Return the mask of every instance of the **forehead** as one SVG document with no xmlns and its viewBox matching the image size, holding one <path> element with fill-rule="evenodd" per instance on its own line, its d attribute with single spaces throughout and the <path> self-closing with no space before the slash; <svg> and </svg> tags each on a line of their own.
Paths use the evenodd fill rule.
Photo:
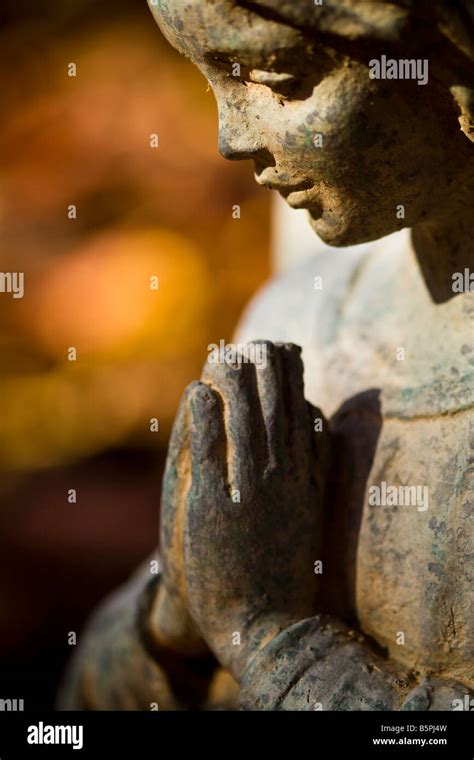
<svg viewBox="0 0 474 760">
<path fill-rule="evenodd" d="M 215 52 L 223 53 L 236 60 L 251 63 L 257 54 L 262 58 L 270 57 L 275 50 L 292 50 L 303 45 L 303 35 L 297 30 L 284 24 L 264 18 L 244 8 L 236 6 L 231 0 L 156 0 L 156 4 L 149 0 L 151 10 L 161 30 L 170 43 L 182 53 L 194 60 L 202 59 L 204 55 Z"/>
</svg>

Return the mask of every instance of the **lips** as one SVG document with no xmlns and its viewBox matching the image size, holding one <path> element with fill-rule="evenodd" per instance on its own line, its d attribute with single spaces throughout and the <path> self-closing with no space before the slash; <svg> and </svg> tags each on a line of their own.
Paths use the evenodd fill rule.
<svg viewBox="0 0 474 760">
<path fill-rule="evenodd" d="M 281 193 L 288 204 L 293 208 L 298 209 L 302 209 L 307 208 L 315 203 L 314 199 L 311 198 L 307 190 L 303 191 L 292 191 L 288 194 Z"/>
<path fill-rule="evenodd" d="M 282 194 L 289 206 L 294 209 L 303 209 L 308 210 L 313 218 L 316 219 L 322 215 L 323 210 L 319 202 L 314 198 L 312 193 L 306 189 L 302 191 L 293 191 L 286 195 Z"/>
<path fill-rule="evenodd" d="M 283 183 L 276 177 L 265 170 L 260 174 L 255 176 L 257 183 L 261 186 L 278 191 L 290 206 L 295 209 L 307 209 L 311 211 L 312 215 L 319 215 L 322 211 L 320 204 L 316 201 L 311 192 L 314 186 L 312 180 L 303 180 L 298 183 L 287 184 Z"/>
<path fill-rule="evenodd" d="M 278 177 L 271 175 L 265 171 L 259 175 L 255 173 L 255 181 L 261 186 L 276 190 L 285 198 L 294 192 L 305 191 L 309 190 L 314 184 L 309 180 L 304 180 L 298 183 L 292 183 L 291 185 L 280 181 Z"/>
</svg>

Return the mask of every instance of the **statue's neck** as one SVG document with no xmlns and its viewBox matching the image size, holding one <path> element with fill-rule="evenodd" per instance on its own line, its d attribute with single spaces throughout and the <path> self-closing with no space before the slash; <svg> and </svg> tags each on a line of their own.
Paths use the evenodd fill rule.
<svg viewBox="0 0 474 760">
<path fill-rule="evenodd" d="M 419 224 L 412 229 L 412 241 L 416 257 L 432 299 L 437 303 L 445 302 L 460 292 L 453 286 L 455 273 L 465 275 L 466 270 L 474 273 L 474 210 L 471 197 L 463 204 L 463 208 L 458 208 L 452 213 Z"/>
</svg>

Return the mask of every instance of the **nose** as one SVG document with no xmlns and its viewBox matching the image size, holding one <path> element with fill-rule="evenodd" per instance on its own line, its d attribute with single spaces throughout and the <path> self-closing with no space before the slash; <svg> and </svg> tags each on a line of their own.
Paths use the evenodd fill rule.
<svg viewBox="0 0 474 760">
<path fill-rule="evenodd" d="M 234 102 L 229 102 L 229 92 L 223 97 L 217 97 L 219 121 L 219 132 L 218 145 L 220 154 L 228 160 L 246 160 L 267 157 L 269 153 L 265 146 L 265 140 L 262 127 L 250 104 L 245 102 L 240 98 Z"/>
<path fill-rule="evenodd" d="M 275 166 L 275 159 L 270 151 L 256 140 L 250 141 L 246 135 L 235 131 L 219 127 L 219 152 L 226 160 L 254 160 L 258 174 L 264 167 Z"/>
<path fill-rule="evenodd" d="M 251 159 L 253 156 L 251 148 L 244 148 L 241 140 L 239 136 L 231 135 L 229 130 L 220 127 L 219 130 L 218 146 L 219 152 L 226 160 L 242 160 Z"/>
<path fill-rule="evenodd" d="M 224 123 L 220 116 L 219 123 L 219 132 L 218 145 L 220 154 L 227 160 L 245 160 L 257 158 L 264 148 L 254 134 L 249 124 L 244 127 L 242 124 L 236 125 L 229 123 L 228 118 Z"/>
</svg>

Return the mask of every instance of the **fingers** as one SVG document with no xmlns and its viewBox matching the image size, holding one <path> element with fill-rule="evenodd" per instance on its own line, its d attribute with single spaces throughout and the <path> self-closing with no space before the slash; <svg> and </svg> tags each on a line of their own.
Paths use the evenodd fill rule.
<svg viewBox="0 0 474 760">
<path fill-rule="evenodd" d="M 312 423 L 307 404 L 304 397 L 303 366 L 300 347 L 290 343 L 278 343 L 274 344 L 269 341 L 254 341 L 260 346 L 259 356 L 263 356 L 266 360 L 256 365 L 256 373 L 260 404 L 265 427 L 268 452 L 268 470 L 278 470 L 285 465 L 291 468 L 301 466 L 310 452 Z"/>
<path fill-rule="evenodd" d="M 208 362 L 204 365 L 202 380 L 218 393 L 223 402 L 223 414 L 227 436 L 227 455 L 230 487 L 243 493 L 250 493 L 255 486 L 266 463 L 266 433 L 262 417 L 262 413 L 257 385 L 255 365 L 241 361 L 231 362 L 220 361 L 214 364 Z"/>
<path fill-rule="evenodd" d="M 248 348 L 256 346 L 259 350 L 247 352 L 260 358 L 253 364 L 241 355 L 232 363 L 223 360 L 214 364 L 206 363 L 202 378 L 204 382 L 216 389 L 223 400 L 225 422 L 228 440 L 228 458 L 229 476 L 232 487 L 239 489 L 249 488 L 263 473 L 278 470 L 288 465 L 291 469 L 302 464 L 302 458 L 307 458 L 310 452 L 311 420 L 304 397 L 303 366 L 301 359 L 301 350 L 298 346 L 261 340 L 250 343 Z"/>
<path fill-rule="evenodd" d="M 189 445 L 191 432 L 190 403 L 196 382 L 186 388 L 180 403 L 171 434 L 163 482 L 160 522 L 160 554 L 162 561 L 162 577 L 157 596 L 150 611 L 149 628 L 154 640 L 161 645 L 173 650 L 188 654 L 197 653 L 203 651 L 203 643 L 196 630 L 184 603 L 185 589 L 183 558 L 183 523 L 186 497 L 190 487 L 191 477 Z"/>
<path fill-rule="evenodd" d="M 179 533 L 180 517 L 184 508 L 184 503 L 190 483 L 189 452 L 189 398 L 192 391 L 193 384 L 186 388 L 180 403 L 171 434 L 163 481 L 161 514 L 160 519 L 160 552 L 163 564 L 163 574 L 166 585 L 170 588 L 180 589 L 182 585 L 182 571 L 181 538 Z"/>
<path fill-rule="evenodd" d="M 292 466 L 301 468 L 309 454 L 311 427 L 311 422 L 304 395 L 303 364 L 301 357 L 301 348 L 291 343 L 276 344 L 279 352 L 282 369 L 282 392 L 285 417 L 287 421 L 286 444 L 289 460 Z"/>
<path fill-rule="evenodd" d="M 218 393 L 202 381 L 193 384 L 189 397 L 190 419 L 190 448 L 193 491 L 203 493 L 214 493 L 221 498 L 228 496 L 227 443 L 224 421 L 224 412 L 222 400 Z"/>
<path fill-rule="evenodd" d="M 186 503 L 191 490 L 196 509 L 196 518 L 201 522 L 212 516 L 206 514 L 209 503 L 219 504 L 228 499 L 227 491 L 226 440 L 221 399 L 212 389 L 200 382 L 193 382 L 185 389 L 173 427 L 164 477 L 161 520 L 161 553 L 163 565 L 163 578 L 150 618 L 151 631 L 158 643 L 181 653 L 194 654 L 203 652 L 203 644 L 187 611 L 183 547 L 186 516 Z"/>
<path fill-rule="evenodd" d="M 265 359 L 256 366 L 256 378 L 262 417 L 266 433 L 267 461 L 267 470 L 281 469 L 284 465 L 285 449 L 285 443 L 288 422 L 286 418 L 282 388 L 282 372 L 280 355 L 281 350 L 271 342 L 263 341 L 255 341 L 250 345 L 259 345 L 260 349 L 259 354 Z"/>
</svg>

